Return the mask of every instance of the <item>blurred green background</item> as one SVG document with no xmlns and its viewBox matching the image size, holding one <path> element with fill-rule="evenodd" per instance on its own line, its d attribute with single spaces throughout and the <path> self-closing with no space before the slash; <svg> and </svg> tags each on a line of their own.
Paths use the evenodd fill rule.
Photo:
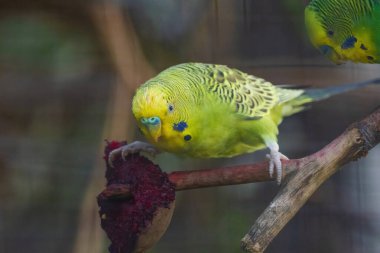
<svg viewBox="0 0 380 253">
<path fill-rule="evenodd" d="M 95 196 L 105 187 L 103 153 L 104 139 L 130 140 L 143 139 L 137 132 L 131 114 L 130 101 L 136 87 L 160 71 L 174 64 L 193 61 L 225 64 L 264 78 L 276 84 L 299 84 L 319 87 L 372 78 L 380 75 L 380 65 L 348 64 L 337 66 L 329 62 L 312 47 L 304 34 L 303 11 L 307 0 L 125 0 L 113 1 L 5 0 L 0 3 L 0 252 L 106 253 L 109 242 L 100 227 Z M 324 184 L 270 245 L 267 252 L 367 252 L 380 252 L 380 169 L 380 148 L 376 147 L 363 159 L 348 165 Z M 277 192 L 278 186 L 273 182 L 177 192 L 177 205 L 171 225 L 162 239 L 150 252 L 156 253 L 182 252 L 219 253 L 240 252 L 240 240 Z M 380 105 L 380 87 L 371 87 L 314 104 L 310 109 L 285 120 L 281 126 L 279 139 L 282 152 L 291 158 L 299 158 L 317 151 L 338 135 L 351 123 L 364 117 Z M 193 169 L 255 162 L 264 159 L 266 151 L 230 159 L 206 160 L 181 159 L 169 154 L 163 154 L 155 160 L 167 171 L 183 168 Z"/>
</svg>

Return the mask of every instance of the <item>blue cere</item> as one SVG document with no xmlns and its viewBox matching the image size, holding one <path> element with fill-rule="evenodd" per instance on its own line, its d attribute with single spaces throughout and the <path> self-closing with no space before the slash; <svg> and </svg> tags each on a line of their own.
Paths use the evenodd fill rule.
<svg viewBox="0 0 380 253">
<path fill-rule="evenodd" d="M 174 123 L 173 125 L 173 129 L 176 131 L 183 132 L 188 126 L 186 122 L 184 121 L 182 121 L 178 123 Z"/>
<path fill-rule="evenodd" d="M 156 125 L 160 123 L 161 121 L 159 117 L 152 117 L 148 118 L 142 118 L 141 121 L 143 124 Z"/>
<path fill-rule="evenodd" d="M 344 49 L 346 49 L 353 48 L 356 42 L 357 42 L 357 38 L 353 36 L 348 36 L 350 37 L 347 37 L 345 41 L 341 44 L 341 48 Z"/>
</svg>

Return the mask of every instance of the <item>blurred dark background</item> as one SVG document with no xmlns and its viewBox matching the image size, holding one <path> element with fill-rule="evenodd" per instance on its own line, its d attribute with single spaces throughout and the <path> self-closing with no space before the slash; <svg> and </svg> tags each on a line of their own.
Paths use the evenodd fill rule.
<svg viewBox="0 0 380 253">
<path fill-rule="evenodd" d="M 276 84 L 298 84 L 320 87 L 367 79 L 379 76 L 380 65 L 348 64 L 337 66 L 329 62 L 310 45 L 304 31 L 303 10 L 308 1 L 300 0 L 189 0 L 49 1 L 1 0 L 0 6 L 0 252 L 15 252 L 96 253 L 107 252 L 108 241 L 100 227 L 95 197 L 104 187 L 103 139 L 132 140 L 143 138 L 136 133 L 130 103 L 135 88 L 160 71 L 174 64 L 193 61 L 226 64 L 264 78 Z M 366 158 L 348 165 L 324 184 L 271 244 L 266 252 L 380 252 L 380 203 L 379 178 L 380 150 L 378 146 L 372 150 Z M 177 194 L 177 205 L 171 225 L 161 241 L 150 251 L 156 253 L 167 252 L 240 252 L 240 240 L 255 220 L 276 194 L 278 187 L 274 182 L 185 191 Z M 280 127 L 280 145 L 282 152 L 291 158 L 299 158 L 317 151 L 338 135 L 351 123 L 364 117 L 380 105 L 380 87 L 369 87 L 315 104 L 308 110 L 285 120 Z M 155 160 L 167 171 L 183 168 L 197 168 L 255 162 L 265 158 L 265 150 L 236 158 L 204 161 L 178 158 L 169 154 L 162 155 Z"/>
</svg>

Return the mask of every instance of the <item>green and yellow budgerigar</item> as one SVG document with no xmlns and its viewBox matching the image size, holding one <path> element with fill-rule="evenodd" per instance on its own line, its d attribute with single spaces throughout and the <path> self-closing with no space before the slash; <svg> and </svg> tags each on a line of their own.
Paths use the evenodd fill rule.
<svg viewBox="0 0 380 253">
<path fill-rule="evenodd" d="M 123 156 L 132 152 L 145 151 L 154 153 L 158 150 L 200 158 L 229 157 L 251 152 L 268 147 L 270 151 L 269 157 L 270 161 L 269 170 L 271 177 L 276 168 L 278 183 L 281 179 L 281 158 L 288 159 L 279 152 L 279 147 L 277 142 L 278 126 L 284 118 L 302 110 L 306 103 L 323 99 L 335 94 L 361 87 L 380 80 L 375 80 L 322 89 L 291 89 L 275 86 L 261 78 L 221 65 L 197 63 L 183 63 L 169 68 L 145 83 L 138 89 L 133 99 L 132 110 L 140 129 L 150 143 L 134 142 L 112 152 L 110 156 L 111 164 L 115 155 L 122 153 Z"/>
<path fill-rule="evenodd" d="M 380 63 L 380 0 L 312 0 L 305 10 L 305 23 L 308 34 L 313 45 L 323 54 L 335 63 L 339 64 L 348 61 L 367 63 Z"/>
</svg>

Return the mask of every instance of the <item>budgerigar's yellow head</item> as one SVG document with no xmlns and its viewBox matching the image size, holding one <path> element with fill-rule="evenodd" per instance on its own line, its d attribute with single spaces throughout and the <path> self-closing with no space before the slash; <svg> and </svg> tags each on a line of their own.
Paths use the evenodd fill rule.
<svg viewBox="0 0 380 253">
<path fill-rule="evenodd" d="M 323 26 L 320 19 L 314 11 L 309 8 L 305 8 L 305 23 L 306 27 L 310 40 L 314 47 L 318 49 L 321 53 L 335 63 L 339 64 L 343 63 L 345 59 L 343 59 L 341 55 L 335 50 L 337 44 L 332 37 L 328 35 L 328 31 Z"/>
<path fill-rule="evenodd" d="M 173 90 L 172 90 L 159 81 L 149 81 L 138 89 L 133 99 L 132 110 L 139 127 L 148 140 L 154 143 L 159 142 L 161 138 L 168 138 L 172 133 L 174 127 L 182 122 L 186 116 L 182 114 L 185 112 L 180 107 L 179 94 L 180 90 L 174 91 L 178 94 L 173 94 Z"/>
</svg>

